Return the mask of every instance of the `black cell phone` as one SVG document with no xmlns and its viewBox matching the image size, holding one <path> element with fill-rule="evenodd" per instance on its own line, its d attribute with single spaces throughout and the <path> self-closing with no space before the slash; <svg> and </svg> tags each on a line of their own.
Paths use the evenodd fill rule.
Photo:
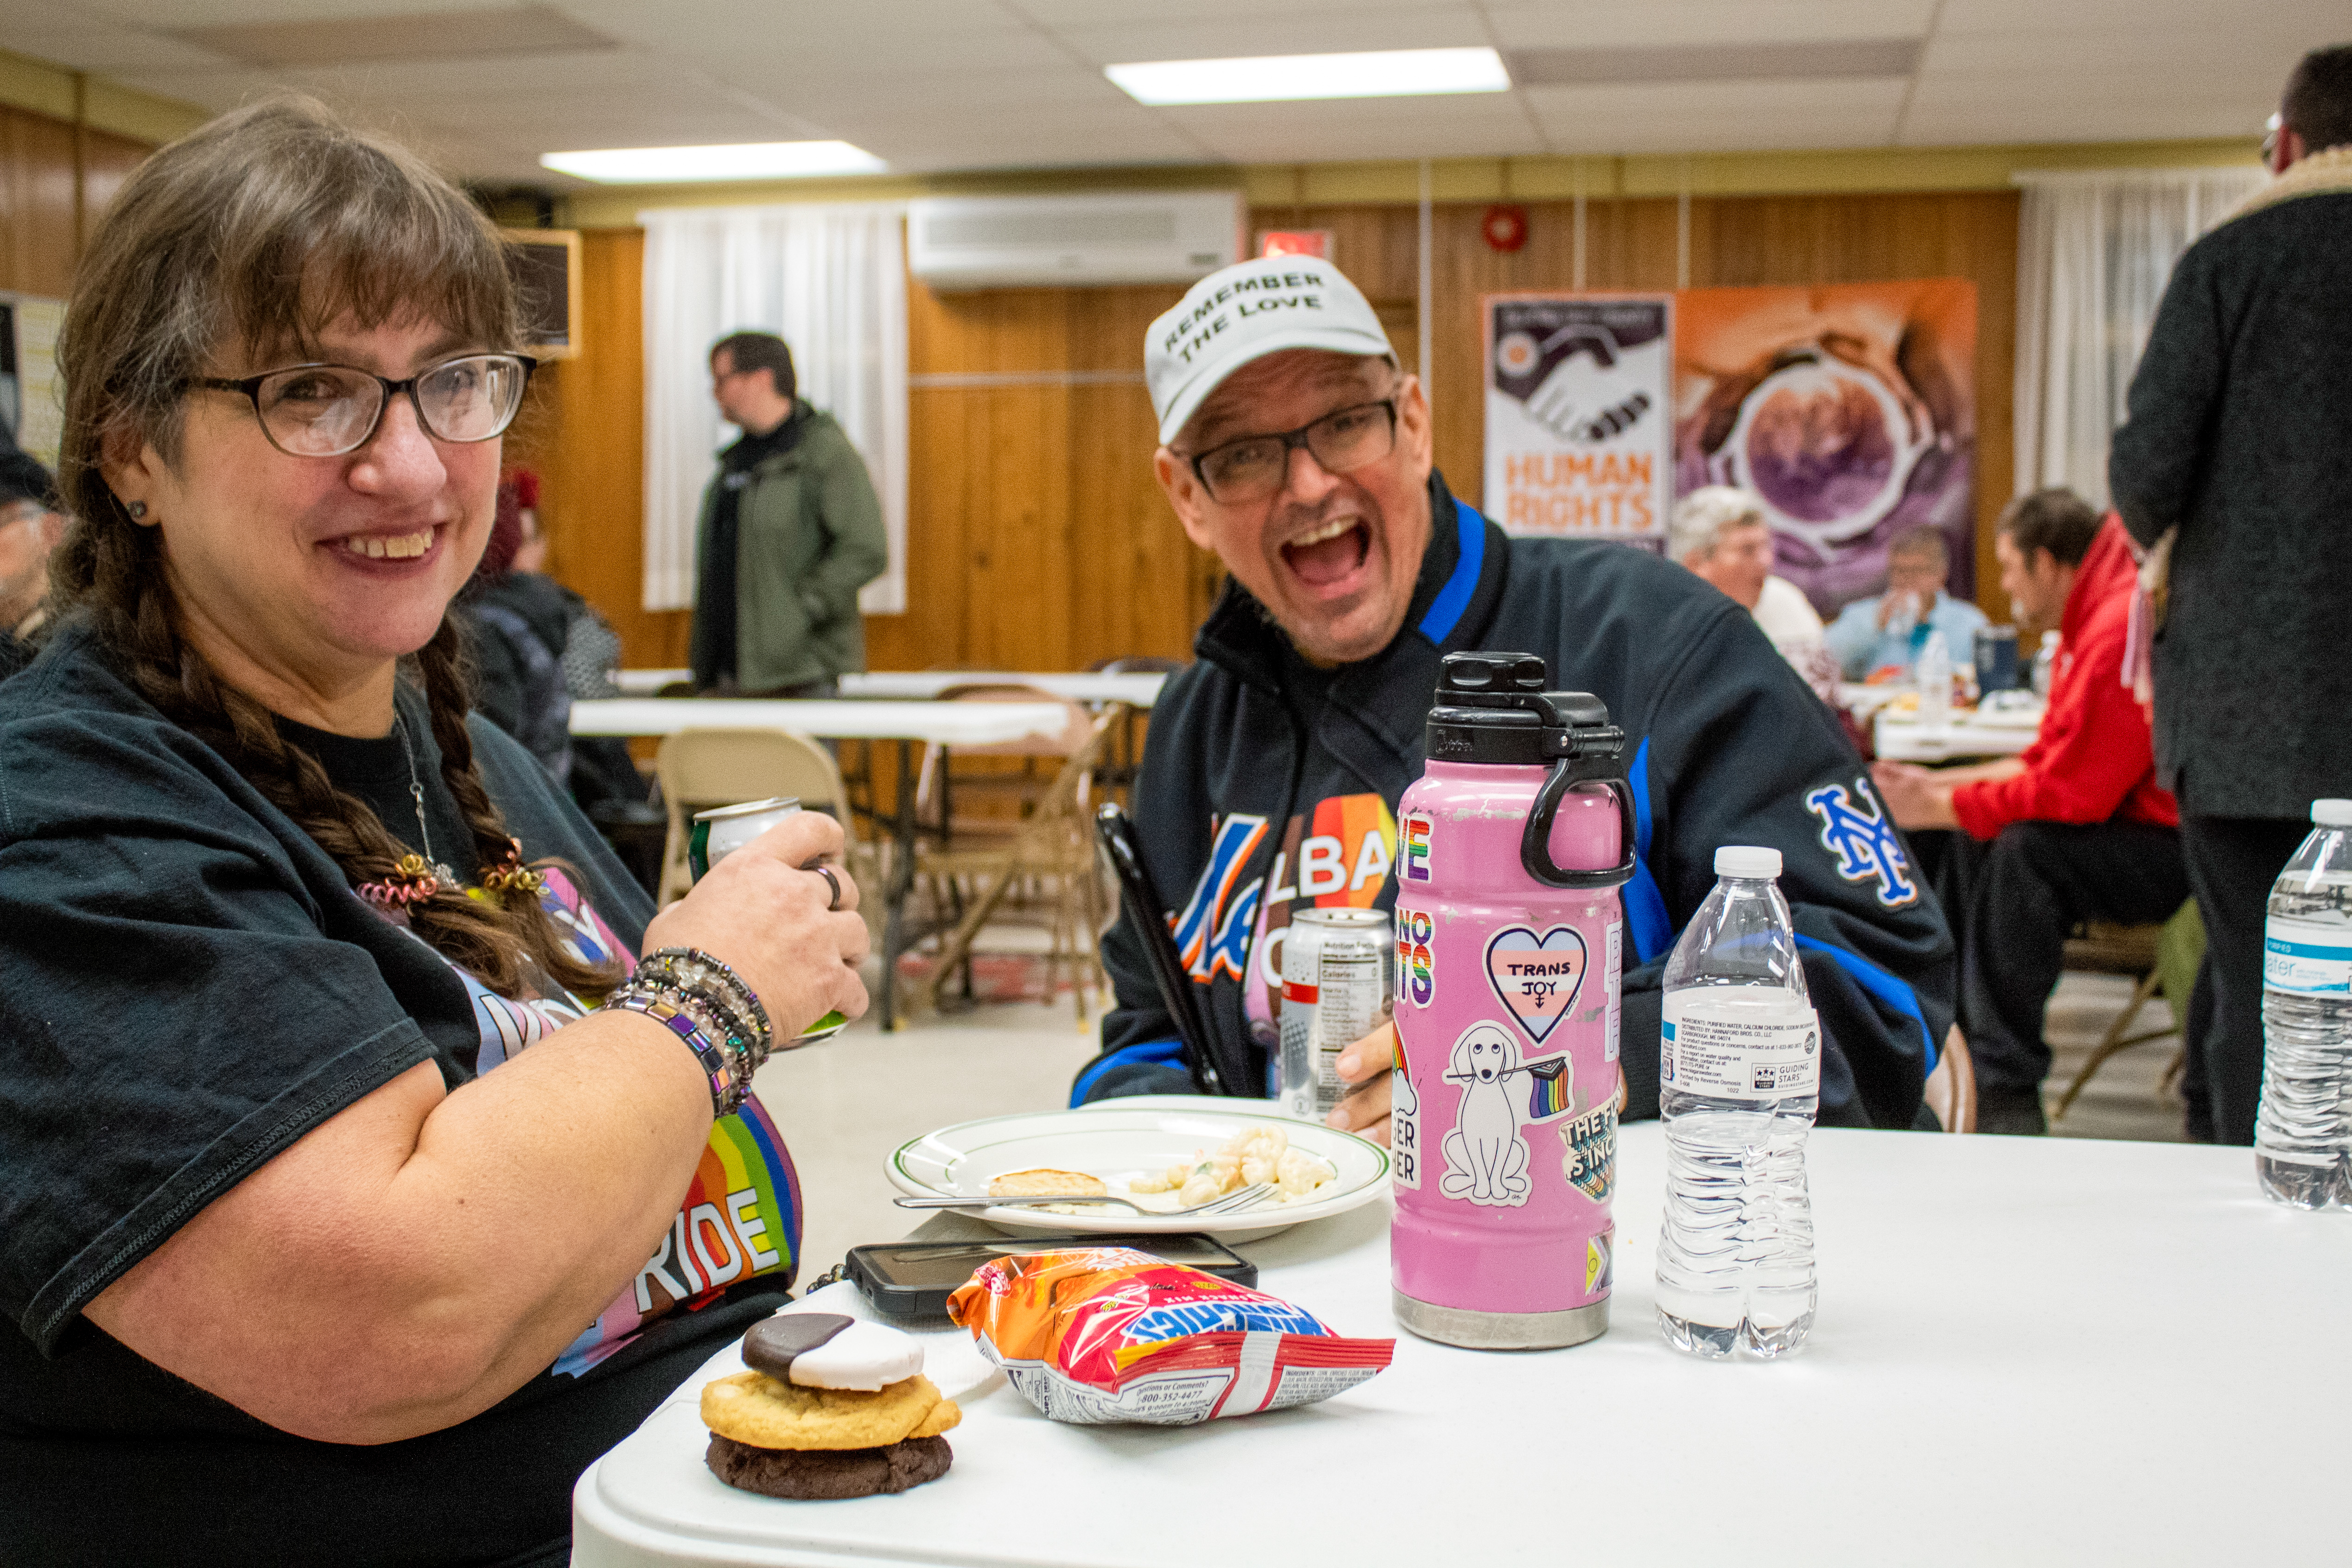
<svg viewBox="0 0 2352 1568">
<path fill-rule="evenodd" d="M 902 1242 L 856 1247 L 847 1253 L 845 1270 L 878 1311 L 894 1318 L 945 1320 L 948 1297 L 983 1264 L 995 1258 L 1099 1247 L 1129 1248 L 1201 1270 L 1245 1287 L 1255 1286 L 1258 1269 L 1208 1235 L 1195 1234 L 1037 1236 L 984 1241 Z"/>
</svg>

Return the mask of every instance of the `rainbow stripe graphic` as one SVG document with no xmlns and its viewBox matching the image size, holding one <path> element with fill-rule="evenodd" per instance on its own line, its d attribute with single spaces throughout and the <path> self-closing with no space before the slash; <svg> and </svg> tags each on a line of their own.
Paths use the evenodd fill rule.
<svg viewBox="0 0 2352 1568">
<path fill-rule="evenodd" d="M 1339 857 L 1336 862 L 1311 861 L 1303 844 L 1301 864 L 1292 870 L 1292 877 L 1300 893 L 1300 901 L 1319 907 L 1372 907 L 1380 895 L 1395 856 L 1397 831 L 1395 820 L 1384 799 L 1375 792 L 1324 799 L 1317 804 L 1307 830 L 1308 838 L 1337 841 Z M 1338 885 L 1308 894 L 1308 887 L 1337 873 Z M 1367 841 L 1377 841 L 1377 850 Z"/>
<path fill-rule="evenodd" d="M 1573 1108 L 1572 1074 L 1566 1071 L 1566 1059 L 1554 1059 L 1528 1068 L 1532 1079 L 1528 1114 L 1531 1120 L 1539 1120 L 1564 1113 Z"/>
<path fill-rule="evenodd" d="M 748 1098 L 740 1111 L 716 1123 L 679 1212 L 647 1265 L 593 1323 L 558 1357 L 552 1371 L 578 1376 L 623 1346 L 648 1322 L 677 1307 L 698 1308 L 729 1286 L 754 1277 L 775 1274 L 778 1286 L 789 1285 L 796 1270 L 802 1225 L 802 1199 L 795 1169 L 772 1119 L 756 1098 Z"/>
</svg>

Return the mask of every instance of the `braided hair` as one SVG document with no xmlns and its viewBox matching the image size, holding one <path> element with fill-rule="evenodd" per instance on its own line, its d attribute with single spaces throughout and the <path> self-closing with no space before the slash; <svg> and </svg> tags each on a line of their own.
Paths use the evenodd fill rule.
<svg viewBox="0 0 2352 1568">
<path fill-rule="evenodd" d="M 174 465 L 180 460 L 181 387 L 225 346 L 241 346 L 253 360 L 302 348 L 322 325 L 348 314 L 366 329 L 414 312 L 485 345 L 515 342 L 518 315 L 502 242 L 464 196 L 403 148 L 354 131 L 310 99 L 281 96 L 225 116 L 154 154 L 127 182 L 80 265 L 57 356 L 67 395 L 58 486 L 74 520 L 52 560 L 52 592 L 61 610 L 85 615 L 108 657 L 154 707 L 219 753 L 333 859 L 355 885 L 391 878 L 406 851 L 368 804 L 336 787 L 315 755 L 282 736 L 269 709 L 224 679 L 183 632 L 158 529 L 137 525 L 106 482 L 103 468 L 146 444 Z M 478 896 L 446 887 L 407 908 L 413 931 L 499 995 L 517 997 L 548 979 L 576 994 L 601 995 L 618 980 L 617 969 L 581 959 L 533 894 L 520 888 Z M 485 867 L 506 861 L 511 839 L 474 761 L 461 632 L 447 614 L 410 663 L 429 706 L 442 775 Z"/>
</svg>

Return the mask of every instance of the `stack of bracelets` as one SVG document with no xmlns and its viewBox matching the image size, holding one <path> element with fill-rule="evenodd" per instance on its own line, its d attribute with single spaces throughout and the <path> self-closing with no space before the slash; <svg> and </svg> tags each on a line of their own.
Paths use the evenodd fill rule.
<svg viewBox="0 0 2352 1568">
<path fill-rule="evenodd" d="M 688 1045 L 709 1075 L 715 1115 L 725 1116 L 738 1111 L 749 1092 L 752 1074 L 771 1055 L 772 1033 L 770 1019 L 755 993 L 725 962 L 700 949 L 671 947 L 645 955 L 630 976 L 604 1001 L 606 1008 L 638 1011 L 663 1023 Z"/>
</svg>

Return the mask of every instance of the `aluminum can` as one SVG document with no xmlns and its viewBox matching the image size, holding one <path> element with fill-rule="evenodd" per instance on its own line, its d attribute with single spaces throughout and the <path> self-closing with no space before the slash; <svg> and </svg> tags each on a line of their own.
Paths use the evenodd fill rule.
<svg viewBox="0 0 2352 1568">
<path fill-rule="evenodd" d="M 1348 1091 L 1336 1067 L 1341 1051 L 1390 1019 L 1395 1004 L 1394 945 L 1388 915 L 1378 908 L 1316 908 L 1296 913 L 1284 935 L 1279 1030 L 1281 1075 L 1278 1098 L 1286 1114 L 1304 1120 L 1322 1122 Z"/>
<path fill-rule="evenodd" d="M 691 877 L 698 882 L 730 853 L 802 810 L 797 798 L 772 798 L 766 800 L 717 808 L 694 814 L 688 846 L 688 858 Z"/>
<path fill-rule="evenodd" d="M 688 858 L 691 877 L 698 883 L 730 854 L 803 809 L 796 798 L 774 798 L 719 808 L 695 813 L 688 839 Z M 821 1017 L 804 1034 L 778 1041 L 778 1049 L 793 1049 L 829 1038 L 845 1025 L 846 1019 L 835 1009 Z"/>
<path fill-rule="evenodd" d="M 1613 1270 L 1613 1192 L 1623 926 L 1618 887 L 1633 873 L 1631 794 L 1621 760 L 1624 737 L 1592 695 L 1543 690 L 1549 672 L 1535 655 L 1477 653 L 1448 655 L 1429 723 L 1426 771 L 1400 799 L 1395 918 L 1399 953 L 1398 1056 L 1391 1082 L 1392 1303 L 1398 1322 L 1423 1337 L 1475 1349 L 1534 1349 L 1574 1344 L 1605 1333 Z"/>
</svg>

